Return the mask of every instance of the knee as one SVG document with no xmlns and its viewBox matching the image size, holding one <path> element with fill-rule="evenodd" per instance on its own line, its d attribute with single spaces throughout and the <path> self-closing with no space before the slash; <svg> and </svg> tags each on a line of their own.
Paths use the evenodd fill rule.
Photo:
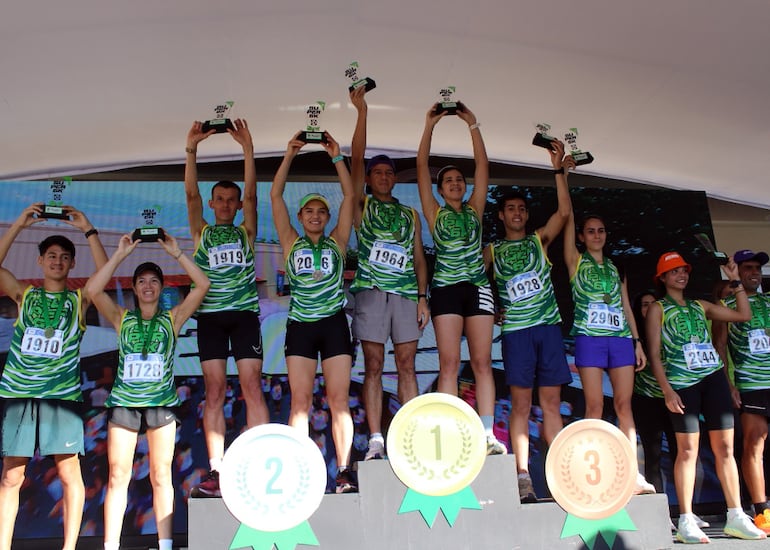
<svg viewBox="0 0 770 550">
<path fill-rule="evenodd" d="M 118 465 L 109 465 L 109 472 L 108 481 L 109 487 L 127 487 L 130 481 L 132 472 L 132 468 Z"/>
<path fill-rule="evenodd" d="M 205 387 L 205 406 L 207 410 L 218 410 L 222 408 L 224 404 L 225 394 L 226 389 L 225 384 L 218 381 L 214 382 L 206 382 Z"/>
<path fill-rule="evenodd" d="M 154 466 L 151 470 L 151 482 L 154 489 L 167 488 L 172 485 L 171 463 Z"/>
<path fill-rule="evenodd" d="M 383 372 L 384 364 L 382 358 L 376 355 L 372 354 L 365 355 L 365 378 L 378 378 L 382 376 Z"/>
<path fill-rule="evenodd" d="M 292 412 L 307 413 L 310 409 L 312 405 L 312 394 L 302 394 L 292 391 L 291 398 L 291 408 Z"/>
<path fill-rule="evenodd" d="M 491 375 L 492 370 L 491 363 L 491 359 L 487 357 L 479 359 L 471 359 L 471 366 L 473 371 L 476 376 L 481 375 Z"/>
<path fill-rule="evenodd" d="M 676 460 L 684 462 L 694 462 L 697 460 L 698 452 L 697 447 L 687 445 L 683 445 L 678 442 L 678 446 Z"/>
<path fill-rule="evenodd" d="M 3 488 L 14 489 L 20 488 L 25 479 L 25 468 L 8 468 L 3 470 L 2 474 L 2 478 L 0 478 L 0 483 L 2 483 Z"/>
<path fill-rule="evenodd" d="M 346 392 L 342 392 L 338 393 L 329 392 L 327 395 L 327 399 L 329 406 L 330 410 L 334 413 L 349 412 L 349 398 Z"/>
<path fill-rule="evenodd" d="M 531 410 L 531 401 L 524 399 L 513 401 L 511 408 L 511 412 L 510 414 L 511 418 L 528 418 Z"/>
</svg>

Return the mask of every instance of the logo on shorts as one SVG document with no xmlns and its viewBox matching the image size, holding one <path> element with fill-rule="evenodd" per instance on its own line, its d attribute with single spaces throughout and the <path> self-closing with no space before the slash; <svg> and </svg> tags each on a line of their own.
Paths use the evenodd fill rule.
<svg viewBox="0 0 770 550">
<path fill-rule="evenodd" d="M 76 445 L 77 443 L 77 441 L 72 441 L 74 442 L 65 442 L 65 446 L 66 448 L 70 448 Z"/>
<path fill-rule="evenodd" d="M 169 420 L 173 418 L 175 416 L 172 414 L 168 414 L 165 416 L 165 420 Z"/>
</svg>

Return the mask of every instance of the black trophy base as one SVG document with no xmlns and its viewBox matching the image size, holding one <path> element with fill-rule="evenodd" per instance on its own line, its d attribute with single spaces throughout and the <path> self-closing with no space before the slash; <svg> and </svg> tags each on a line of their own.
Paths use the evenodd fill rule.
<svg viewBox="0 0 770 550">
<path fill-rule="evenodd" d="M 456 115 L 458 111 L 462 112 L 465 109 L 463 103 L 458 101 L 458 102 L 438 102 L 433 112 L 437 115 L 444 113 L 444 112 L 448 115 Z"/>
<path fill-rule="evenodd" d="M 165 240 L 165 234 L 162 228 L 156 227 L 145 227 L 141 228 L 137 228 L 132 235 L 132 241 L 153 242 L 160 240 Z"/>
<path fill-rule="evenodd" d="M 586 151 L 587 152 L 570 153 L 575 161 L 576 166 L 586 165 L 591 163 L 595 160 L 591 153 Z"/>
<path fill-rule="evenodd" d="M 322 131 L 317 132 L 313 131 L 301 131 L 297 139 L 306 143 L 328 143 L 325 133 Z"/>
<path fill-rule="evenodd" d="M 57 219 L 62 220 L 69 219 L 69 214 L 65 211 L 63 207 L 49 205 L 45 205 L 42 212 L 39 216 L 40 218 L 51 219 Z"/>
<path fill-rule="evenodd" d="M 553 150 L 553 143 L 555 140 L 555 138 L 550 138 L 539 132 L 535 134 L 535 135 L 532 141 L 533 145 L 544 148 L 549 150 Z"/>
<path fill-rule="evenodd" d="M 368 92 L 376 87 L 376 82 L 372 79 L 368 77 L 360 80 L 352 84 L 349 88 L 349 92 L 352 92 L 360 87 L 365 86 L 365 92 Z"/>
<path fill-rule="evenodd" d="M 232 119 L 216 119 L 205 121 L 202 125 L 202 132 L 206 133 L 213 129 L 218 133 L 226 133 L 228 129 L 235 131 L 235 128 L 231 120 Z"/>
<path fill-rule="evenodd" d="M 717 261 L 719 265 L 725 265 L 729 262 L 729 258 L 725 253 L 717 251 L 713 251 L 712 254 L 713 258 Z"/>
</svg>

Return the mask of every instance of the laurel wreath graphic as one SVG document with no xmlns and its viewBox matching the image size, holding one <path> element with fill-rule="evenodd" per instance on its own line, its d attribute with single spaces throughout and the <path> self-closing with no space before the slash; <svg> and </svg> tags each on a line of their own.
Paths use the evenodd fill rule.
<svg viewBox="0 0 770 550">
<path fill-rule="evenodd" d="M 298 459 L 297 463 L 298 469 L 298 483 L 296 488 L 290 497 L 279 505 L 279 512 L 284 513 L 294 510 L 300 502 L 304 501 L 304 499 L 308 492 L 310 484 L 310 469 L 308 466 L 307 461 Z"/>
<path fill-rule="evenodd" d="M 461 470 L 467 466 L 469 462 L 472 450 L 473 442 L 470 428 L 463 422 L 456 419 L 455 422 L 462 439 L 462 443 L 460 453 L 455 462 L 449 467 L 444 470 L 443 475 L 445 479 L 450 479 L 451 477 L 459 475 Z"/>
<path fill-rule="evenodd" d="M 420 477 L 424 477 L 428 480 L 432 480 L 435 476 L 434 470 L 424 465 L 415 452 L 413 442 L 418 423 L 417 419 L 413 419 L 407 426 L 402 437 L 402 442 L 403 454 L 409 465 Z"/>
<path fill-rule="evenodd" d="M 566 492 L 573 497 L 574 500 L 588 505 L 594 506 L 598 505 L 605 506 L 612 503 L 622 491 L 623 482 L 626 478 L 626 465 L 621 452 L 618 446 L 613 444 L 608 448 L 613 455 L 614 470 L 609 487 L 594 497 L 586 492 L 573 481 L 571 474 L 571 462 L 574 455 L 574 447 L 572 447 L 560 458 L 559 477 L 562 485 Z"/>
</svg>

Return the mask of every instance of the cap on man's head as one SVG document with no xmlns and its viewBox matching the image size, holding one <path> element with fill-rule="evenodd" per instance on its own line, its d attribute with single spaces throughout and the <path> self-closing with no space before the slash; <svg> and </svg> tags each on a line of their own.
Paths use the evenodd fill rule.
<svg viewBox="0 0 770 550">
<path fill-rule="evenodd" d="M 674 251 L 670 251 L 661 255 L 657 263 L 656 275 L 655 278 L 657 279 L 667 272 L 680 267 L 685 267 L 688 273 L 692 270 L 691 265 L 686 262 L 680 254 Z"/>
<path fill-rule="evenodd" d="M 156 263 L 152 262 L 145 262 L 136 267 L 132 279 L 132 285 L 135 285 L 138 278 L 144 273 L 148 272 L 152 273 L 158 277 L 161 284 L 163 284 L 164 278 L 163 273 L 160 267 Z"/>
<path fill-rule="evenodd" d="M 742 249 L 744 250 L 737 251 L 734 255 L 734 260 L 736 264 L 748 261 L 755 261 L 759 262 L 760 266 L 765 265 L 770 258 L 767 253 L 763 252 L 754 252 L 748 249 Z"/>
<path fill-rule="evenodd" d="M 317 200 L 323 203 L 327 210 L 330 210 L 330 205 L 326 197 L 321 194 L 317 193 L 309 193 L 300 200 L 299 207 L 298 211 L 301 211 L 310 201 Z"/>
<path fill-rule="evenodd" d="M 396 170 L 394 161 L 388 156 L 383 154 L 381 154 L 373 157 L 369 160 L 366 166 L 366 175 L 369 175 L 372 169 L 376 166 L 380 164 L 384 164 L 389 166 L 395 174 Z"/>
</svg>

